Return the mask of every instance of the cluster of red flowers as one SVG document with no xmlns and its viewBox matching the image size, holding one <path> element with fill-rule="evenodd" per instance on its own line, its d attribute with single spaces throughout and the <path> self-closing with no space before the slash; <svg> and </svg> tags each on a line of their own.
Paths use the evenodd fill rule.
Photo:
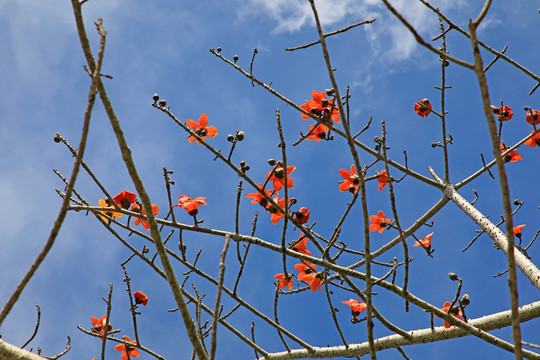
<svg viewBox="0 0 540 360">
<path fill-rule="evenodd" d="M 300 106 L 304 111 L 313 115 L 320 119 L 321 123 L 314 125 L 310 125 L 308 134 L 306 138 L 309 140 L 315 140 L 319 142 L 323 139 L 328 139 L 329 127 L 325 125 L 332 125 L 334 120 L 335 122 L 340 123 L 339 115 L 341 114 L 334 103 L 334 98 L 327 100 L 327 92 L 323 91 L 319 92 L 315 90 L 312 93 L 312 100 L 307 101 L 302 105 Z M 300 114 L 302 119 L 309 119 L 310 117 L 304 113 Z"/>
<path fill-rule="evenodd" d="M 138 345 L 137 344 L 136 340 L 130 340 L 129 336 L 124 335 L 122 340 L 126 343 L 116 345 L 115 348 L 116 351 L 122 352 L 121 359 L 123 360 L 127 360 L 130 358 L 135 358 L 139 357 L 139 353 L 136 347 L 128 344 Z M 95 317 L 91 317 L 91 321 L 93 326 L 92 329 L 93 332 L 102 334 L 103 337 L 105 335 L 105 328 L 107 324 L 107 316 L 102 316 L 99 320 Z M 136 304 L 141 304 L 146 306 L 148 302 L 148 298 L 145 292 L 137 291 L 133 294 Z M 109 324 L 107 328 L 107 333 L 113 331 L 113 327 Z M 103 338 L 101 339 L 103 342 Z"/>
<path fill-rule="evenodd" d="M 122 191 L 113 198 L 113 200 L 117 205 L 123 209 L 129 209 L 144 216 L 146 215 L 146 209 L 136 201 L 137 197 L 136 194 L 126 191 Z M 193 199 L 186 195 L 180 195 L 179 197 L 178 204 L 172 206 L 175 207 L 182 207 L 187 211 L 189 215 L 194 216 L 198 213 L 198 205 L 206 205 L 205 197 L 198 197 Z M 135 226 L 142 225 L 146 230 L 150 229 L 147 219 L 136 217 L 134 221 Z M 101 213 L 113 218 L 119 218 L 124 214 L 110 210 L 102 210 Z M 99 198 L 99 205 L 102 207 L 114 209 L 114 207 L 108 202 Z M 155 217 L 159 212 L 159 207 L 155 204 L 151 204 L 152 210 Z M 104 221 L 108 220 L 104 216 L 97 214 L 96 216 L 100 217 Z"/>
<path fill-rule="evenodd" d="M 524 144 L 530 146 L 528 147 L 540 146 L 540 129 L 536 129 L 536 125 L 540 124 L 540 111 L 525 107 L 525 109 L 527 112 L 525 120 L 535 128 L 531 131 L 530 135 L 534 135 L 524 142 Z M 513 113 L 511 108 L 505 105 L 498 108 L 492 105 L 493 113 L 496 114 L 500 121 L 507 121 L 512 119 Z M 518 161 L 522 159 L 522 155 L 518 154 L 516 150 L 514 149 L 504 156 L 503 160 L 506 164 L 506 162 L 514 162 Z M 502 153 L 506 152 L 509 148 L 509 147 L 505 145 L 503 141 L 501 141 L 500 148 Z"/>
<path fill-rule="evenodd" d="M 259 192 L 246 194 L 246 198 L 252 198 L 251 203 L 257 203 L 270 213 L 272 223 L 277 224 L 281 218 L 284 218 L 284 214 L 274 206 L 268 203 L 268 199 L 263 196 L 263 192 L 266 196 L 271 197 L 275 194 L 273 199 L 276 204 L 283 209 L 285 208 L 285 199 L 284 197 L 280 199 L 277 193 L 286 186 L 289 189 L 294 187 L 294 182 L 290 176 L 295 171 L 296 167 L 292 165 L 287 166 L 285 170 L 283 163 L 270 160 L 269 162 L 274 168 L 266 174 L 266 182 L 271 181 L 274 191 L 269 190 L 262 184 L 258 184 Z M 310 210 L 305 207 L 301 207 L 299 210 L 293 213 L 295 219 L 298 223 L 303 224 L 308 223 L 310 215 Z M 292 205 L 290 197 L 287 204 Z"/>
</svg>

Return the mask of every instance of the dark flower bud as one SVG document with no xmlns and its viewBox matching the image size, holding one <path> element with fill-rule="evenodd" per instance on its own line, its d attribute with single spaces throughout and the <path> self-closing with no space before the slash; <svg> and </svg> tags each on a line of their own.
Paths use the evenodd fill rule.
<svg viewBox="0 0 540 360">
<path fill-rule="evenodd" d="M 380 147 L 381 146 L 377 144 L 375 147 L 375 150 L 378 151 L 379 151 Z"/>
<path fill-rule="evenodd" d="M 290 205 L 292 205 L 296 204 L 297 200 L 297 199 L 293 197 L 294 198 L 290 198 Z"/>
<path fill-rule="evenodd" d="M 247 171 L 251 170 L 250 169 L 250 166 L 249 165 L 245 165 L 243 168 L 244 172 Z"/>
<path fill-rule="evenodd" d="M 356 189 L 354 185 L 350 185 L 348 189 L 349 192 L 353 193 L 357 190 Z"/>
<path fill-rule="evenodd" d="M 446 67 L 447 67 L 451 64 L 450 63 L 449 61 L 445 59 L 443 62 L 443 66 Z"/>
<path fill-rule="evenodd" d="M 513 204 L 517 206 L 521 204 L 521 203 L 519 199 L 515 199 L 513 202 Z"/>
<path fill-rule="evenodd" d="M 355 185 L 357 185 L 361 182 L 360 181 L 358 177 L 355 177 L 353 181 L 354 186 Z"/>
<path fill-rule="evenodd" d="M 275 166 L 276 164 L 276 160 L 274 159 L 268 159 L 267 161 L 270 166 Z"/>
<path fill-rule="evenodd" d="M 153 95 L 153 97 L 154 103 L 158 101 L 159 100 L 159 96 L 157 93 Z"/>
<path fill-rule="evenodd" d="M 58 134 L 54 137 L 53 141 L 54 139 L 54 142 L 59 143 L 61 142 L 61 138 Z"/>
<path fill-rule="evenodd" d="M 453 307 L 449 310 L 449 313 L 454 315 L 458 315 L 460 310 L 458 307 L 455 306 Z"/>
<path fill-rule="evenodd" d="M 334 89 L 325 89 L 325 91 L 326 95 L 331 96 L 334 94 Z"/>
<path fill-rule="evenodd" d="M 268 210 L 269 212 L 273 214 L 277 213 L 277 209 L 273 206 L 271 206 Z"/>
<path fill-rule="evenodd" d="M 267 208 L 265 207 L 269 204 L 268 203 L 267 199 L 263 198 L 259 201 L 259 203 L 261 206 Z"/>
<path fill-rule="evenodd" d="M 313 114 L 316 115 L 320 115 L 321 113 L 321 111 L 317 108 L 313 108 L 309 111 Z"/>
<path fill-rule="evenodd" d="M 322 108 L 323 107 L 327 107 L 328 105 L 328 100 L 325 99 L 321 101 Z"/>
<path fill-rule="evenodd" d="M 245 160 L 244 162 L 243 159 L 240 163 L 240 167 L 243 168 L 246 166 Z"/>
<path fill-rule="evenodd" d="M 164 99 L 163 99 L 159 101 L 159 106 L 161 107 L 165 107 L 167 105 L 167 101 Z"/>
<path fill-rule="evenodd" d="M 467 294 L 463 295 L 463 296 L 461 300 L 461 304 L 464 306 L 466 306 L 470 304 L 470 298 L 468 294 Z"/>
<path fill-rule="evenodd" d="M 242 141 L 243 140 L 245 135 L 244 131 L 239 131 L 236 135 L 236 139 L 237 137 L 238 141 Z"/>
<path fill-rule="evenodd" d="M 237 62 L 239 58 L 238 55 L 234 55 L 233 58 L 234 63 L 236 63 Z"/>
<path fill-rule="evenodd" d="M 192 216 L 194 216 L 198 214 L 198 209 L 194 209 L 188 212 L 188 214 Z"/>
<path fill-rule="evenodd" d="M 207 134 L 207 130 L 205 129 L 201 129 L 199 132 L 199 136 L 206 136 Z"/>
<path fill-rule="evenodd" d="M 457 274 L 453 273 L 448 273 L 448 277 L 453 281 L 457 281 L 458 279 L 458 278 Z"/>
<path fill-rule="evenodd" d="M 500 112 L 499 108 L 493 105 L 491 105 L 491 107 L 493 114 L 498 115 Z"/>
<path fill-rule="evenodd" d="M 437 147 L 437 143 L 434 142 L 431 144 L 432 148 L 436 148 Z"/>
<path fill-rule="evenodd" d="M 380 138 L 377 136 L 375 136 L 373 140 L 374 142 L 379 143 L 381 142 Z"/>
<path fill-rule="evenodd" d="M 503 159 L 503 162 L 506 163 L 511 161 L 512 157 L 510 155 L 506 155 Z"/>
<path fill-rule="evenodd" d="M 280 169 L 275 170 L 274 174 L 276 178 L 280 179 L 284 178 L 284 172 L 283 168 L 278 168 Z"/>
<path fill-rule="evenodd" d="M 234 141 L 234 136 L 231 134 L 230 133 L 227 137 L 227 141 L 232 142 Z"/>
<path fill-rule="evenodd" d="M 223 50 L 221 49 L 223 48 L 219 47 L 216 49 L 218 54 L 219 53 Z"/>
</svg>

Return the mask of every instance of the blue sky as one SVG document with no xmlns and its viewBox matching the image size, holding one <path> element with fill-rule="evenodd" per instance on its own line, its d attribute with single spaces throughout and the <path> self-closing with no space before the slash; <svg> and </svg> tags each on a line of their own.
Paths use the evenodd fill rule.
<svg viewBox="0 0 540 360">
<path fill-rule="evenodd" d="M 151 107 L 154 92 L 166 99 L 177 117 L 184 121 L 205 114 L 220 133 L 208 142 L 228 153 L 226 135 L 242 129 L 247 136 L 232 156 L 236 163 L 243 159 L 252 169 L 248 172 L 258 184 L 270 169 L 265 159 L 281 157 L 274 113 L 279 107 L 288 148 L 288 163 L 295 165 L 293 196 L 310 209 L 316 232 L 329 237 L 352 195 L 338 191 L 339 169 L 349 168 L 353 161 L 343 140 L 290 146 L 311 122 L 261 88 L 253 88 L 250 81 L 207 51 L 220 46 L 225 57 L 239 56 L 238 64 L 248 71 L 254 47 L 258 49 L 253 74 L 299 105 L 310 98 L 311 91 L 331 88 L 319 45 L 291 53 L 282 49 L 317 40 L 308 1 L 243 0 L 186 2 L 130 2 L 90 0 L 82 7 L 87 30 L 95 51 L 99 40 L 92 24 L 101 17 L 108 33 L 103 72 L 115 78 L 104 82 L 152 201 L 165 210 L 167 200 L 162 174 L 163 165 L 174 170 L 173 199 L 182 194 L 207 197 L 208 206 L 199 208 L 206 227 L 234 231 L 234 212 L 238 177 L 201 147 L 187 142 L 187 135 L 163 114 Z M 2 201 L 0 304 L 4 303 L 44 245 L 62 201 L 53 189 L 64 189 L 53 168 L 69 176 L 73 159 L 66 148 L 51 141 L 58 131 L 76 147 L 90 84 L 69 1 L 0 0 L 0 40 L 2 44 L 0 96 L 1 191 Z M 433 149 L 430 143 L 440 141 L 440 124 L 433 115 L 422 119 L 412 111 L 414 102 L 427 97 L 439 112 L 440 67 L 438 57 L 417 45 L 409 34 L 377 1 L 321 1 L 317 2 L 326 33 L 372 17 L 376 22 L 327 39 L 342 95 L 349 84 L 351 91 L 351 125 L 354 134 L 373 116 L 372 126 L 360 139 L 371 147 L 373 136 L 380 136 L 380 120 L 386 120 L 391 157 L 401 163 L 406 149 L 410 168 L 429 177 L 428 165 L 443 176 L 441 148 Z M 130 253 L 89 214 L 70 212 L 51 252 L 0 329 L 3 339 L 19 346 L 29 338 L 35 326 L 35 304 L 42 306 L 41 330 L 31 345 L 49 356 L 62 351 L 67 335 L 72 338 L 72 349 L 63 359 L 98 358 L 102 343 L 76 330 L 76 325 L 91 328 L 90 317 L 104 315 L 109 283 L 114 283 L 112 323 L 133 337 L 121 263 Z M 433 231 L 434 258 L 429 258 L 417 248 L 411 248 L 411 292 L 440 307 L 455 294 L 455 285 L 445 274 L 455 271 L 464 279 L 463 289 L 472 299 L 467 316 L 475 318 L 510 308 L 505 276 L 492 278 L 506 267 L 506 259 L 485 234 L 466 252 L 461 251 L 475 235 L 476 225 L 451 203 L 434 217 L 434 228 L 421 228 L 416 235 L 422 237 Z M 481 167 L 480 152 L 491 161 L 491 147 L 474 74 L 452 64 L 447 69 L 447 127 L 455 142 L 450 148 L 451 181 L 455 184 Z M 142 343 L 170 359 L 191 357 L 191 348 L 176 314 L 166 310 L 176 307 L 164 281 L 135 259 L 128 266 L 133 288 L 148 292 L 150 299 L 138 320 Z M 508 43 L 507 55 L 538 74 L 538 8 L 529 0 L 494 4 L 479 32 L 480 39 L 499 51 Z M 514 109 L 514 118 L 504 125 L 502 139 L 511 146 L 531 131 L 522 107 L 540 108 L 539 92 L 528 95 L 535 82 L 500 59 L 487 73 L 492 101 L 496 106 L 502 101 Z M 341 345 L 323 295 L 307 292 L 280 297 L 280 323 L 315 346 Z M 134 191 L 100 101 L 95 104 L 85 160 L 112 195 L 124 190 Z M 540 226 L 538 211 L 540 196 L 537 189 L 539 148 L 521 147 L 522 161 L 507 165 L 512 197 L 526 202 L 514 217 L 515 224 L 526 224 L 523 241 L 528 244 Z M 282 272 L 281 257 L 266 250 L 252 247 L 239 294 L 272 317 L 275 272 Z M 410 358 L 452 359 L 456 356 L 506 358 L 510 355 L 490 345 L 469 338 L 403 348 Z M 409 177 L 396 186 L 396 199 L 401 222 L 406 228 L 443 196 L 441 192 Z M 402 329 L 429 328 L 429 317 L 417 307 L 405 314 L 402 299 L 376 288 L 375 305 Z M 497 181 L 484 174 L 459 192 L 472 201 L 474 188 L 481 195 L 475 206 L 497 222 L 502 211 Z M 201 267 L 216 277 L 223 238 L 184 233 L 190 259 L 202 248 Z M 438 34 L 438 17 L 422 6 L 405 0 L 393 2 L 427 40 Z M 334 288 L 334 304 L 349 344 L 367 341 L 364 324 L 351 325 L 347 308 L 341 302 L 351 295 Z M 434 1 L 457 24 L 466 30 L 468 18 L 475 18 L 482 4 L 463 1 Z M 219 327 L 219 358 L 253 358 L 253 351 Z M 358 202 L 339 236 L 351 248 L 362 249 L 361 209 Z M 391 213 L 387 189 L 378 193 L 376 182 L 367 183 L 369 213 Z M 256 320 L 256 338 L 267 351 L 284 351 L 276 332 Z M 260 213 L 256 236 L 277 244 L 281 238 L 281 226 L 272 225 L 267 213 Z M 452 31 L 446 41 L 451 55 L 471 61 L 470 42 Z M 104 196 L 86 174 L 81 173 L 75 188 L 93 205 Z M 254 213 L 261 209 L 242 197 L 240 230 L 249 234 Z M 538 291 L 519 273 L 520 305 L 539 300 Z M 229 320 L 248 334 L 253 316 L 241 309 Z M 538 319 L 522 325 L 524 341 L 538 342 Z M 191 275 L 187 287 L 194 281 L 213 307 L 215 288 Z M 374 250 L 396 236 L 395 231 L 371 235 Z M 238 267 L 231 250 L 226 275 L 230 288 Z M 381 359 L 402 359 L 395 349 L 379 353 Z M 403 256 L 398 248 L 380 257 L 383 262 Z M 381 324 L 376 322 L 375 337 L 389 334 Z M 192 222 L 184 211 L 176 211 L 178 221 Z M 509 329 L 493 333 L 510 342 Z M 540 253 L 534 244 L 529 253 L 535 263 Z M 140 248 L 145 241 L 134 236 L 127 239 Z M 296 239 L 299 233 L 290 227 L 287 242 Z M 361 163 L 370 163 L 374 158 L 361 152 Z M 107 358 L 120 358 L 111 346 Z M 382 275 L 387 269 L 375 268 L 375 275 Z M 368 175 L 383 168 L 378 162 Z M 178 274 L 186 270 L 175 263 Z M 486 64 L 493 57 L 484 52 Z M 244 184 L 245 193 L 254 192 Z"/>
</svg>

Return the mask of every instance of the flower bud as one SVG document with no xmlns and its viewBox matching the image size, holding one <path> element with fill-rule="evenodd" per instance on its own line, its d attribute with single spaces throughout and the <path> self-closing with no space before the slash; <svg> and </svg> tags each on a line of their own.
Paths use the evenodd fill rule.
<svg viewBox="0 0 540 360">
<path fill-rule="evenodd" d="M 154 103 L 158 101 L 159 100 L 159 96 L 156 92 L 153 96 Z"/>
<path fill-rule="evenodd" d="M 243 140 L 245 135 L 244 131 L 239 131 L 238 133 L 237 131 L 236 138 L 239 140 L 237 141 L 241 141 Z"/>
<path fill-rule="evenodd" d="M 227 141 L 232 142 L 234 141 L 234 136 L 231 134 L 230 133 L 227 137 Z"/>
<path fill-rule="evenodd" d="M 243 159 L 240 163 L 240 167 L 243 168 L 246 166 L 245 160 L 244 162 Z"/>
<path fill-rule="evenodd" d="M 58 134 L 53 138 L 54 142 L 59 143 L 61 142 L 61 138 L 59 134 Z"/>
<path fill-rule="evenodd" d="M 159 106 L 161 107 L 165 107 L 167 105 L 167 101 L 164 99 L 163 99 L 159 101 Z"/>
<path fill-rule="evenodd" d="M 274 175 L 277 179 L 283 179 L 284 177 L 284 172 L 283 168 L 278 168 L 280 169 L 275 170 Z"/>
<path fill-rule="evenodd" d="M 453 273 L 448 273 L 448 277 L 453 281 L 457 281 L 458 279 L 458 278 L 457 274 Z"/>
<path fill-rule="evenodd" d="M 221 49 L 223 48 L 219 47 L 216 49 L 218 54 L 219 53 L 223 50 Z"/>
<path fill-rule="evenodd" d="M 464 306 L 466 306 L 470 304 L 470 298 L 468 294 L 467 294 L 463 295 L 463 296 L 461 300 L 461 304 Z"/>
<path fill-rule="evenodd" d="M 268 159 L 267 161 L 270 166 L 275 166 L 276 164 L 276 160 L 274 159 Z"/>
<path fill-rule="evenodd" d="M 234 63 L 236 63 L 237 62 L 239 58 L 238 55 L 234 55 L 233 58 Z"/>
<path fill-rule="evenodd" d="M 513 202 L 513 204 L 517 206 L 521 204 L 521 203 L 519 199 L 515 199 Z"/>
</svg>

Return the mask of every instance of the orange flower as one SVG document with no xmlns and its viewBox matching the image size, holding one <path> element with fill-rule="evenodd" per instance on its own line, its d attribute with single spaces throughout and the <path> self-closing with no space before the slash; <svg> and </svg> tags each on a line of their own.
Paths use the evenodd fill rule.
<svg viewBox="0 0 540 360">
<path fill-rule="evenodd" d="M 173 205 L 173 207 L 181 207 L 185 209 L 188 213 L 189 215 L 193 216 L 197 214 L 198 212 L 198 206 L 201 205 L 207 205 L 207 203 L 203 200 L 207 198 L 205 197 L 198 197 L 193 199 L 186 195 L 180 195 L 179 198 L 179 204 Z"/>
<path fill-rule="evenodd" d="M 277 224 L 280 218 L 284 218 L 284 215 L 273 206 L 269 206 L 268 210 L 271 214 L 271 220 L 273 224 Z M 285 198 L 279 199 L 277 195 L 274 199 L 274 200 L 277 204 L 279 206 L 284 209 L 285 205 Z M 290 198 L 289 201 L 287 202 L 290 202 Z"/>
<path fill-rule="evenodd" d="M 461 308 L 453 307 L 451 310 L 450 307 L 451 303 L 447 301 L 447 302 L 444 303 L 444 307 L 441 310 L 448 313 L 457 318 L 463 321 Z M 450 328 L 454 325 L 449 324 L 445 319 L 444 324 L 445 329 L 446 328 Z"/>
<path fill-rule="evenodd" d="M 317 116 L 323 115 L 323 118 L 331 124 L 333 119 L 335 121 L 340 124 L 339 114 L 339 110 L 335 106 L 332 110 L 334 99 L 326 100 L 326 94 L 324 91 L 318 92 L 314 90 L 312 93 L 312 97 L 313 99 L 300 106 L 304 110 L 309 113 L 313 114 Z M 307 119 L 310 117 L 304 114 L 300 114 L 302 119 Z M 330 111 L 332 112 L 330 116 Z"/>
<path fill-rule="evenodd" d="M 533 147 L 537 145 L 540 146 L 540 132 L 537 133 L 526 141 L 525 140 L 524 144 L 527 145 L 532 148 Z M 532 134 L 534 131 L 534 130 L 530 133 Z"/>
<path fill-rule="evenodd" d="M 296 270 L 301 272 L 297 275 L 298 280 L 308 283 L 311 283 L 315 275 L 316 267 L 316 265 L 312 264 L 311 263 L 307 261 L 303 261 L 302 263 L 296 264 L 294 266 Z"/>
<path fill-rule="evenodd" d="M 247 199 L 248 198 L 252 198 L 251 203 L 258 203 L 262 206 L 266 208 L 268 204 L 268 202 L 259 192 L 255 192 L 255 193 L 246 194 Z M 265 192 L 267 196 L 271 196 L 272 192 L 271 190 L 264 189 L 264 193 Z M 263 184 L 259 184 L 258 187 L 262 190 L 263 188 Z"/>
<path fill-rule="evenodd" d="M 118 194 L 113 198 L 114 202 L 124 209 L 129 209 L 130 206 L 135 203 L 137 196 L 137 195 L 128 191 L 122 191 L 122 192 Z"/>
<path fill-rule="evenodd" d="M 414 245 L 412 246 L 421 246 L 425 248 L 429 249 L 431 245 L 431 238 L 434 233 L 433 232 L 429 234 L 424 238 L 422 240 L 416 241 Z"/>
<path fill-rule="evenodd" d="M 303 240 L 298 241 L 292 248 L 294 250 L 300 253 L 305 254 L 310 256 L 312 255 L 311 253 L 306 247 L 309 240 L 305 237 L 303 239 L 301 238 L 306 235 L 302 233 L 299 238 Z"/>
<path fill-rule="evenodd" d="M 97 333 L 104 334 L 107 321 L 107 317 L 106 316 L 102 316 L 99 320 L 95 317 L 91 317 L 91 321 L 93 326 L 92 331 Z M 107 333 L 108 332 L 114 331 L 110 323 L 107 329 Z"/>
<path fill-rule="evenodd" d="M 137 304 L 141 304 L 145 306 L 146 306 L 148 302 L 148 298 L 146 294 L 140 291 L 136 291 L 133 295 L 134 295 L 136 305 Z"/>
<path fill-rule="evenodd" d="M 530 110 L 528 113 L 527 111 L 526 120 L 529 124 L 535 125 L 540 124 L 540 118 L 539 120 L 540 112 L 540 111 L 536 110 Z"/>
<path fill-rule="evenodd" d="M 391 222 L 391 220 L 385 218 L 385 215 L 383 211 L 378 211 L 378 215 L 372 215 L 368 218 L 372 223 L 374 223 L 369 226 L 369 231 L 379 231 L 379 233 L 382 233 L 385 229 Z"/>
<path fill-rule="evenodd" d="M 139 353 L 137 349 L 133 346 L 124 344 L 118 344 L 113 348 L 117 351 L 121 351 L 123 352 L 121 358 L 123 360 L 128 360 L 128 355 L 135 358 L 139 357 Z M 129 337 L 124 335 L 123 338 L 124 341 L 133 344 L 137 344 L 136 340 L 130 341 Z"/>
<path fill-rule="evenodd" d="M 304 224 L 308 222 L 309 220 L 310 215 L 310 211 L 309 209 L 305 207 L 301 207 L 296 213 L 295 211 L 295 218 L 300 224 Z"/>
<path fill-rule="evenodd" d="M 512 150 L 512 151 L 505 155 L 503 159 L 503 160 L 505 163 L 510 162 L 516 162 L 522 159 L 522 155 L 518 154 L 516 150 Z M 500 148 L 502 153 L 506 152 L 508 148 L 504 143 L 503 140 L 500 145 Z"/>
<path fill-rule="evenodd" d="M 342 301 L 342 303 L 346 304 L 351 308 L 351 312 L 352 316 L 356 317 L 357 316 L 368 307 L 367 306 L 364 302 L 360 302 L 351 298 L 350 300 L 346 301 Z"/>
<path fill-rule="evenodd" d="M 284 181 L 285 175 L 284 169 L 282 165 L 277 165 L 274 171 L 271 171 L 267 173 L 266 177 L 268 180 L 273 182 L 273 187 L 275 191 L 280 191 L 283 186 L 285 185 Z M 290 188 L 294 187 L 294 182 L 289 176 L 296 168 L 292 164 L 287 167 L 287 187 Z"/>
<path fill-rule="evenodd" d="M 322 294 L 322 290 L 321 287 L 323 279 L 323 275 L 322 272 L 318 272 L 316 273 L 315 273 L 310 283 L 310 290 L 313 292 L 317 290 L 318 289 Z"/>
<path fill-rule="evenodd" d="M 356 168 L 353 164 L 351 167 L 351 171 L 349 172 L 348 170 L 344 169 L 340 169 L 339 172 L 340 174 L 345 180 L 340 181 L 340 188 L 339 186 L 340 191 L 345 191 L 356 192 L 358 185 L 360 181 L 356 171 Z"/>
<path fill-rule="evenodd" d="M 151 229 L 150 228 L 146 219 L 138 218 L 138 217 L 134 219 L 135 226 L 136 226 L 140 224 L 147 230 Z M 146 215 L 146 213 L 144 207 L 142 207 L 142 211 L 141 213 L 139 204 L 134 204 L 131 208 L 132 211 L 139 211 L 142 215 Z M 158 214 L 159 210 L 158 206 L 155 204 L 151 204 L 153 214 L 156 215 Z"/>
<path fill-rule="evenodd" d="M 326 134 L 329 130 L 330 129 L 326 126 L 321 124 L 316 125 L 318 126 L 310 125 L 309 128 L 309 134 L 306 138 L 308 139 L 306 140 L 315 140 L 318 142 L 322 141 L 321 140 L 326 138 Z"/>
<path fill-rule="evenodd" d="M 513 231 L 514 235 L 520 239 L 521 240 L 523 226 L 524 228 L 526 225 L 527 224 L 523 224 L 516 227 L 513 227 Z"/>
<path fill-rule="evenodd" d="M 281 273 L 282 274 L 277 274 L 274 276 L 276 280 L 279 280 L 279 289 L 282 289 L 287 286 L 290 289 L 292 289 L 293 285 L 292 280 L 292 276 L 290 276 L 286 277 L 285 275 Z"/>
<path fill-rule="evenodd" d="M 432 108 L 430 102 L 427 98 L 425 98 L 414 104 L 414 110 L 419 116 L 424 117 L 428 116 L 430 113 Z"/>
<path fill-rule="evenodd" d="M 190 119 L 186 120 L 186 124 L 199 136 L 205 141 L 207 137 L 214 137 L 218 134 L 218 130 L 213 126 L 207 126 L 208 119 L 206 114 L 204 112 L 200 117 L 198 123 Z M 193 142 L 197 139 L 193 136 L 190 136 L 188 139 L 189 142 Z M 197 140 L 197 144 L 200 145 L 200 141 Z"/>
<path fill-rule="evenodd" d="M 501 108 L 502 107 L 496 108 L 494 108 L 494 112 L 497 116 L 500 121 L 507 121 L 512 119 L 513 115 L 512 109 L 509 107 L 505 105 Z"/>
<path fill-rule="evenodd" d="M 114 218 L 118 218 L 122 216 L 123 214 L 118 212 L 108 211 L 102 211 L 102 213 L 110 217 Z M 113 208 L 111 204 L 108 201 L 101 199 L 100 198 L 98 202 L 100 207 L 111 208 Z M 107 221 L 108 219 L 103 216 L 94 214 L 94 217 L 100 217 L 103 221 Z"/>
<path fill-rule="evenodd" d="M 388 181 L 387 173 L 386 170 L 382 170 L 381 173 L 377 172 L 375 173 L 378 175 L 377 180 L 379 183 L 378 190 L 380 191 L 387 185 Z"/>
</svg>

